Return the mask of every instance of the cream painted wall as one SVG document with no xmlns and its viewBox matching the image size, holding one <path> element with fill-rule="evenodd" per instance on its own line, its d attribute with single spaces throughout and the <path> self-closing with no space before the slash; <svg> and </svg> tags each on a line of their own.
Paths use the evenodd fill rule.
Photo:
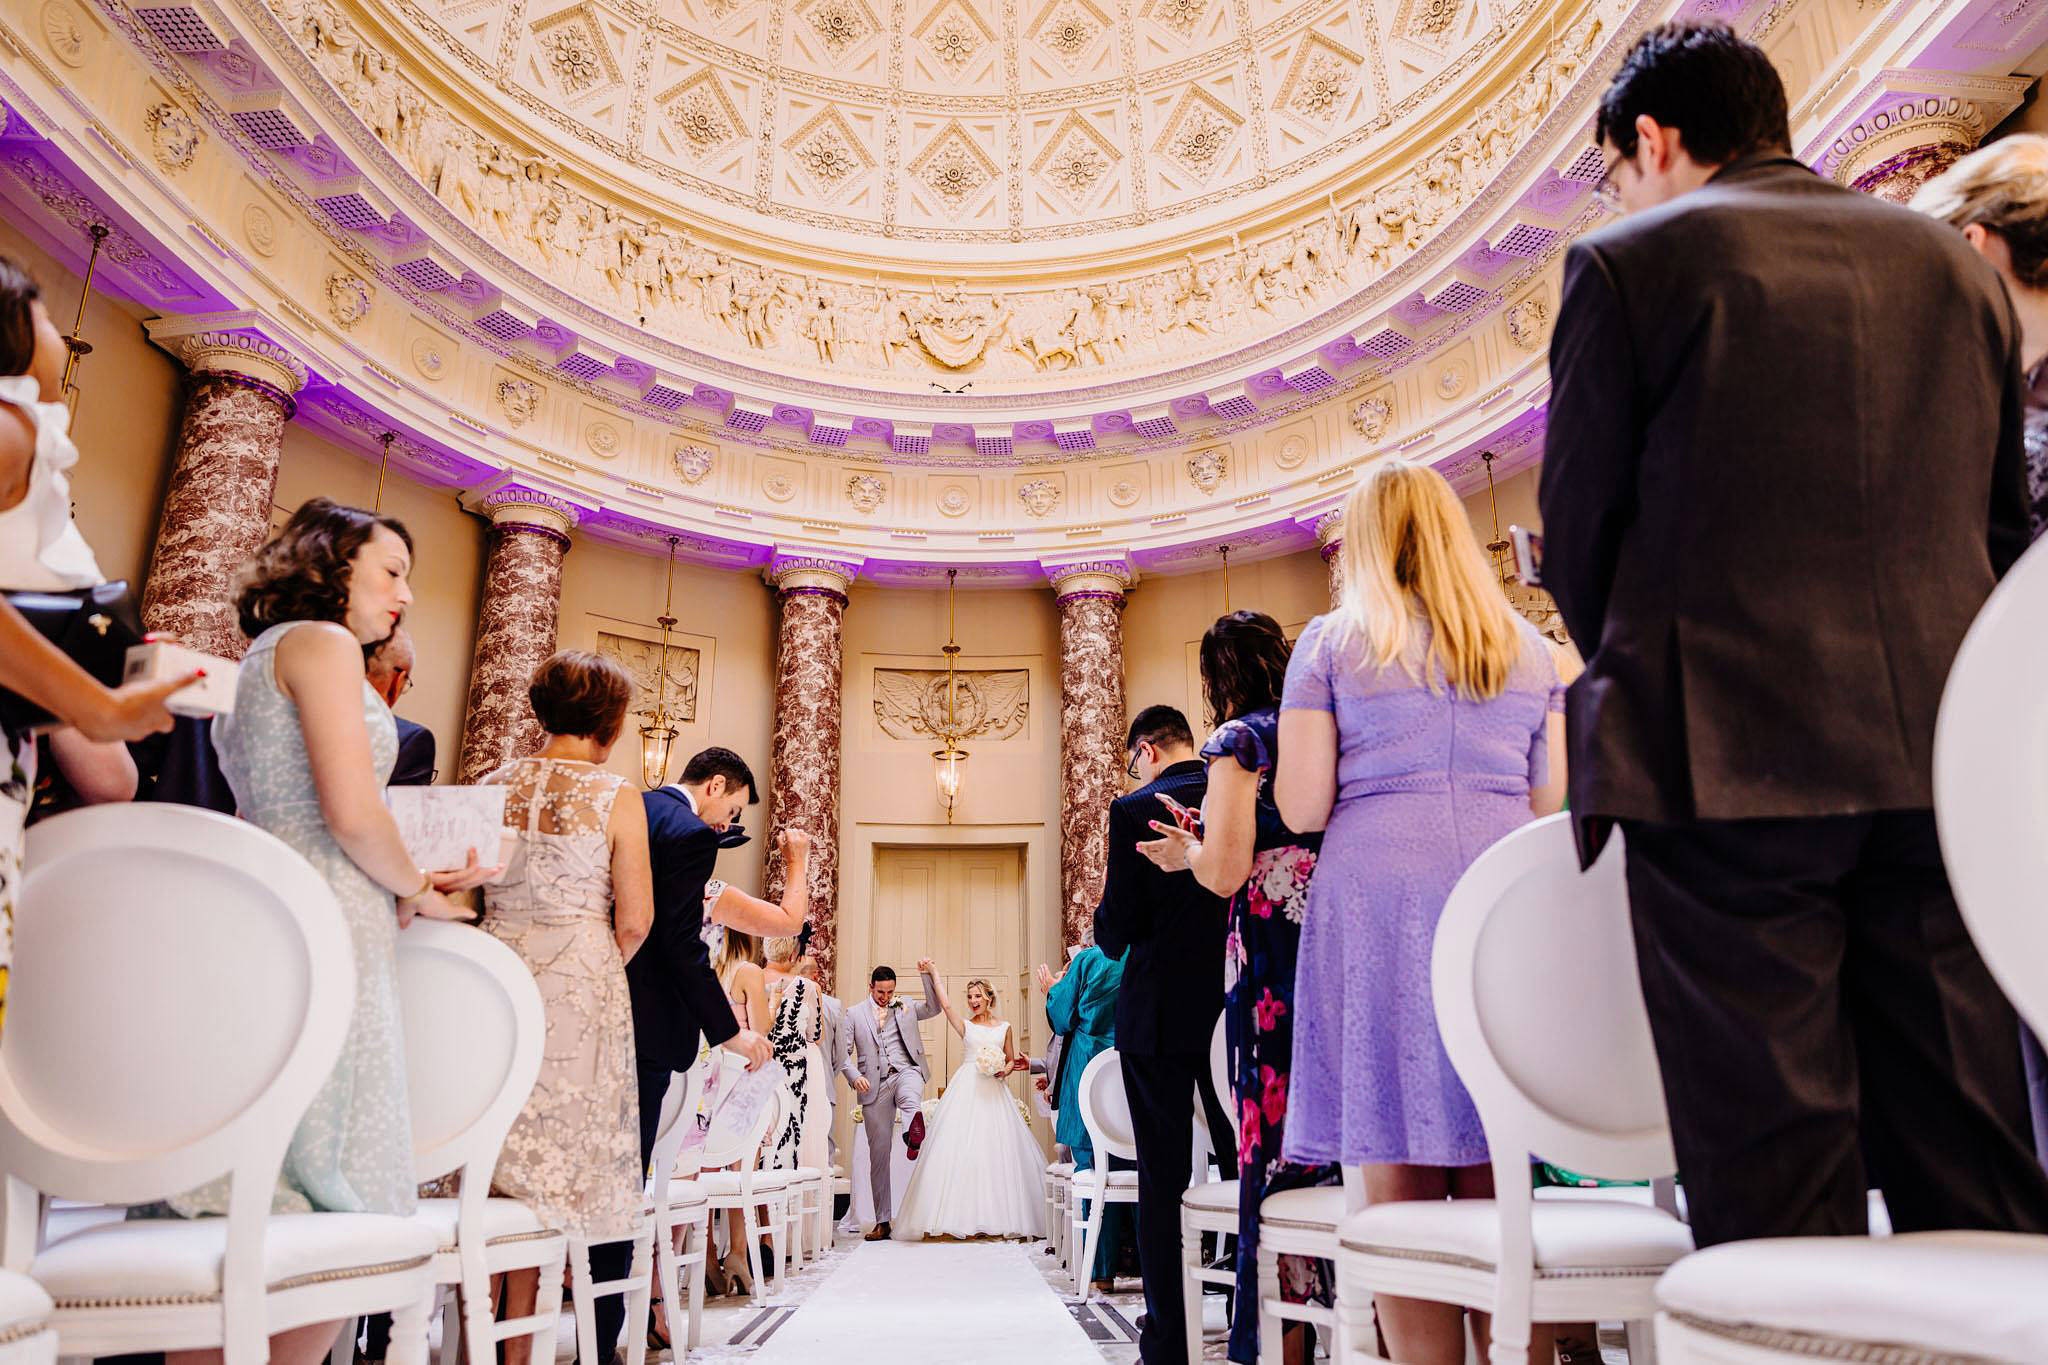
<svg viewBox="0 0 2048 1365">
<path fill-rule="evenodd" d="M 139 311 L 97 292 L 87 308 L 82 334 L 96 349 L 81 361 L 75 379 L 81 393 L 72 431 L 82 456 L 71 477 L 76 519 L 107 577 L 141 584 L 174 448 L 181 407 L 181 366 L 146 340 Z M 24 266 L 40 285 L 44 303 L 61 332 L 70 332 L 80 293 L 81 280 L 20 233 L 13 223 L 0 216 L 0 251 Z"/>
<path fill-rule="evenodd" d="M 676 780 L 689 755 L 714 744 L 736 750 L 754 771 L 763 798 L 742 817 L 753 841 L 719 856 L 717 876 L 759 895 L 772 794 L 769 790 L 776 615 L 771 593 L 757 574 L 677 564 L 674 597 L 678 633 L 711 657 L 701 661 L 695 721 L 682 726 L 673 747 L 669 780 Z M 596 649 L 599 630 L 658 641 L 665 586 L 666 559 L 580 539 L 565 557 L 557 639 L 559 648 Z M 631 722 L 607 766 L 631 779 L 636 792 L 640 790 L 640 743 L 636 722 Z"/>
</svg>

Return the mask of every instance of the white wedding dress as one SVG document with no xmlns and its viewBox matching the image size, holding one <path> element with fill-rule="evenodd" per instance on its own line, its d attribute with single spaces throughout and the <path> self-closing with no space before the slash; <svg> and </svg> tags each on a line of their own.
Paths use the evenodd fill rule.
<svg viewBox="0 0 2048 1365">
<path fill-rule="evenodd" d="M 1044 1236 L 1044 1155 L 1007 1085 L 978 1071 L 975 1058 L 984 1046 L 1002 1052 L 1007 1025 L 964 1025 L 965 1060 L 954 1074 L 927 1125 L 927 1135 L 892 1223 L 895 1240 L 915 1241 L 934 1236 L 966 1237 L 987 1236 L 1036 1238 Z"/>
</svg>

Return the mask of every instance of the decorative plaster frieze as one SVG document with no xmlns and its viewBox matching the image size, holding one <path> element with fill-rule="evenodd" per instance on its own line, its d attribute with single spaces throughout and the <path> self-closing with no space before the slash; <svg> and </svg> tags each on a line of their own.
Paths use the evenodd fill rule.
<svg viewBox="0 0 2048 1365">
<path fill-rule="evenodd" d="M 512 485 L 491 492 L 478 499 L 475 504 L 496 527 L 536 531 L 567 540 L 582 518 L 582 510 L 569 500 L 524 486 Z"/>
<path fill-rule="evenodd" d="M 289 398 L 304 388 L 310 376 L 306 364 L 291 350 L 262 334 L 262 318 L 250 312 L 190 318 L 159 318 L 143 324 L 151 340 L 175 356 L 193 373 L 225 373 L 257 380 Z"/>
</svg>

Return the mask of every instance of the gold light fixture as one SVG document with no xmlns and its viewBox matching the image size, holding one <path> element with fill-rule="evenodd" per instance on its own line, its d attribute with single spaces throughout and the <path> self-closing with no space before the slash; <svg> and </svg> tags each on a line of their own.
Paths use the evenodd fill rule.
<svg viewBox="0 0 2048 1365">
<path fill-rule="evenodd" d="M 72 382 L 79 360 L 94 350 L 93 346 L 82 339 L 82 322 L 91 290 L 98 255 L 111 230 L 103 224 L 93 223 L 86 229 L 93 239 L 72 333 L 64 339 L 68 354 L 60 386 L 60 398 L 75 412 L 79 391 Z"/>
<path fill-rule="evenodd" d="M 943 650 L 947 667 L 946 703 L 941 718 L 940 730 L 941 748 L 933 751 L 938 798 L 950 825 L 962 785 L 967 754 L 960 746 L 958 714 L 958 684 L 956 667 L 960 648 L 955 639 L 955 609 L 957 569 L 947 571 L 948 587 L 948 641 Z"/>
<path fill-rule="evenodd" d="M 381 500 L 392 444 L 395 438 L 395 433 L 388 431 L 381 433 L 380 439 L 382 450 L 373 499 L 373 513 L 381 513 Z"/>
<path fill-rule="evenodd" d="M 674 560 L 679 537 L 667 537 L 668 553 L 667 578 L 664 612 L 657 620 L 660 627 L 660 649 L 657 665 L 657 695 L 653 714 L 648 724 L 641 726 L 643 785 L 650 790 L 660 787 L 666 780 L 673 744 L 679 732 L 666 703 L 667 666 L 672 631 L 677 622 L 672 613 Z"/>
<path fill-rule="evenodd" d="M 1230 600 L 1229 556 L 1230 547 L 1226 543 L 1219 546 L 1219 552 L 1221 563 L 1224 614 L 1228 615 L 1231 611 Z"/>
<path fill-rule="evenodd" d="M 1491 559 L 1494 571 L 1504 593 L 1512 599 L 1511 586 L 1514 577 L 1508 567 L 1506 556 L 1511 547 L 1510 542 L 1503 537 L 1499 524 L 1496 491 L 1493 467 L 1497 455 L 1491 451 L 1483 451 L 1480 456 L 1486 471 L 1492 529 L 1492 538 L 1485 547 Z"/>
<path fill-rule="evenodd" d="M 1513 566 L 1511 543 L 1500 530 L 1493 466 L 1497 455 L 1487 450 L 1480 455 L 1486 469 L 1492 530 L 1492 537 L 1486 547 L 1502 591 L 1512 609 L 1536 626 L 1539 632 L 1562 644 L 1568 638 L 1554 602 L 1545 591 L 1522 583 Z"/>
</svg>

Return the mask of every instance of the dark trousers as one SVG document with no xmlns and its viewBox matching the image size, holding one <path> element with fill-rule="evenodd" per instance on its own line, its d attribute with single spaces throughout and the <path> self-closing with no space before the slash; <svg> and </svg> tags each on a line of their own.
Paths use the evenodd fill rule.
<svg viewBox="0 0 2048 1365">
<path fill-rule="evenodd" d="M 1866 1233 L 1868 1186 L 1878 1186 L 1898 1231 L 1957 1228 L 2048 1232 L 2048 1179 L 2032 1152 L 2015 1013 L 1989 974 L 1962 924 L 1940 855 L 1932 812 L 1654 825 L 1626 821 L 1627 873 L 1639 965 L 1695 1238 L 1700 1247 L 1754 1237 Z"/>
<path fill-rule="evenodd" d="M 672 1075 L 667 1066 L 637 1065 L 637 1075 L 641 1149 L 643 1166 L 650 1161 L 662 1106 Z M 599 1359 L 608 1359 L 616 1345 L 625 1315 L 625 1298 L 622 1294 L 598 1297 L 593 1309 Z M 600 1283 L 624 1278 L 630 1272 L 632 1247 L 631 1240 L 593 1245 L 590 1250 L 590 1263 L 593 1282 Z"/>
<path fill-rule="evenodd" d="M 1151 1365 L 1183 1365 L 1187 1359 L 1181 1257 L 1180 1211 L 1182 1198 L 1192 1181 L 1194 1109 L 1198 1086 L 1215 1150 L 1224 1154 L 1225 1179 L 1235 1178 L 1232 1126 L 1212 1087 L 1207 1053 L 1144 1055 L 1118 1053 L 1131 1111 L 1137 1152 L 1139 1195 L 1136 1210 L 1136 1240 L 1147 1308 L 1140 1335 L 1141 1359 Z"/>
</svg>

